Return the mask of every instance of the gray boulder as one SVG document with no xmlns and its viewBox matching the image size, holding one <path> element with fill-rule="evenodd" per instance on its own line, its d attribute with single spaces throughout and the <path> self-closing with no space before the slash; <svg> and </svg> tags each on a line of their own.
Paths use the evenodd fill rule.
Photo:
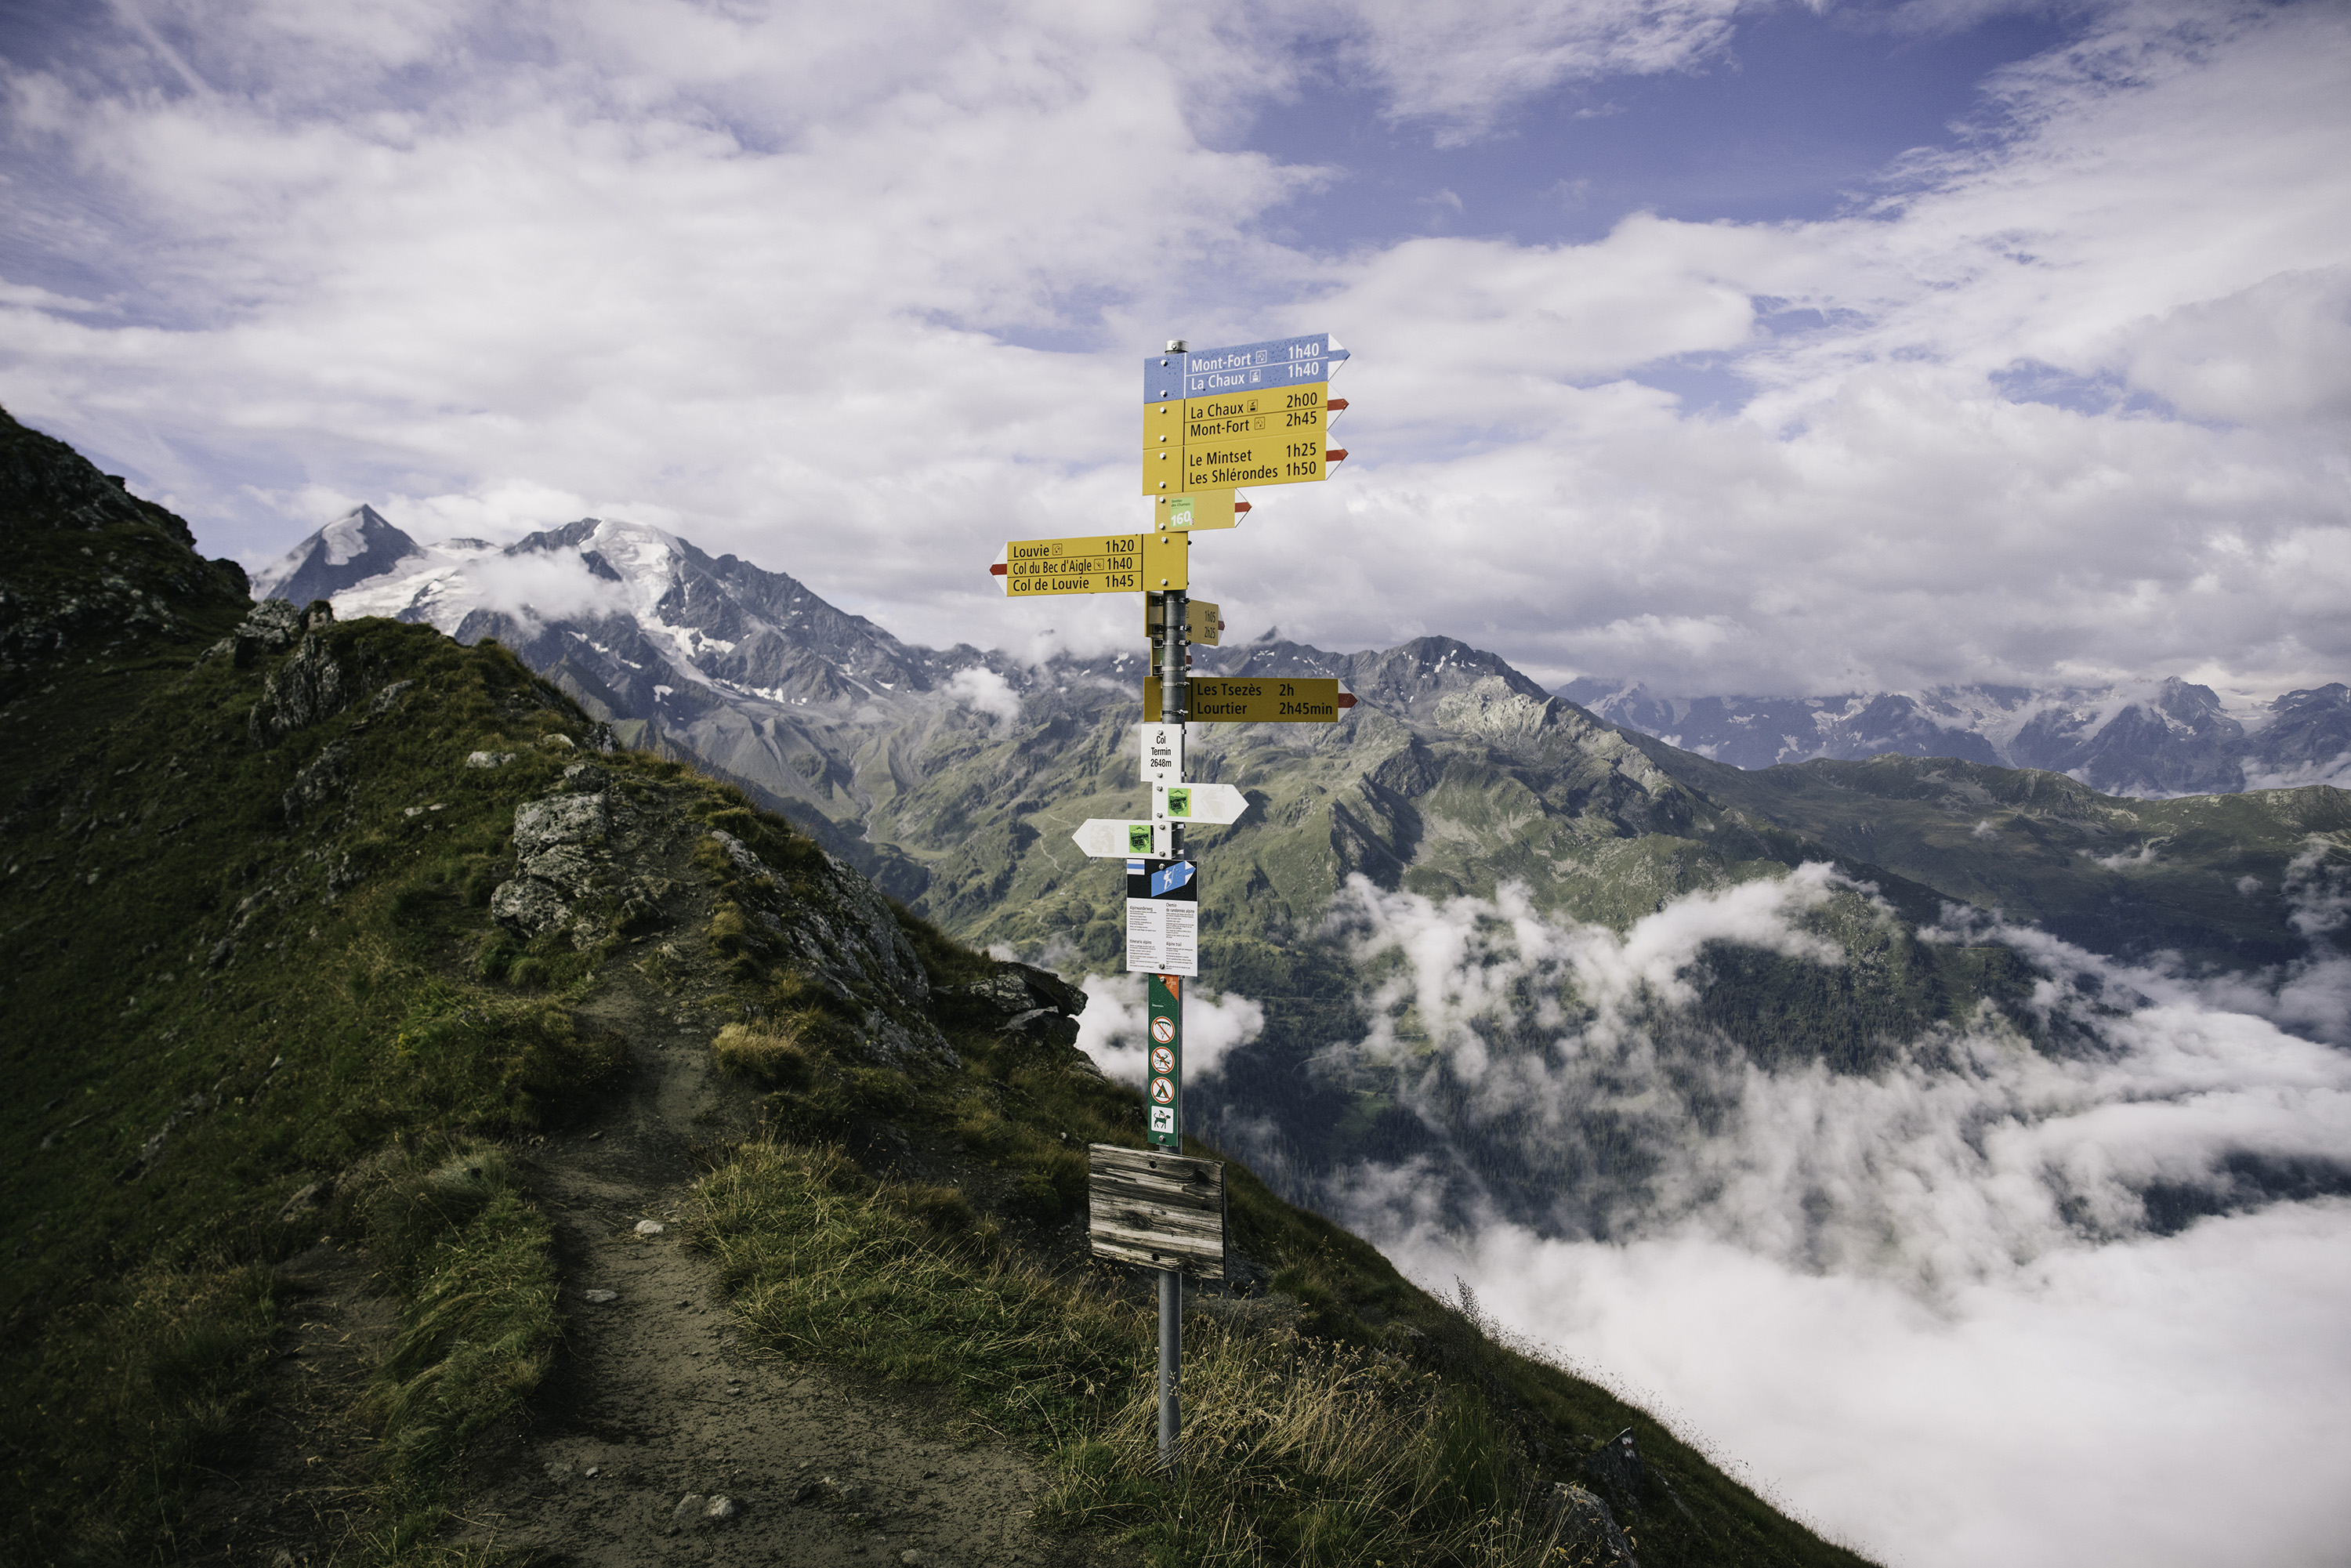
<svg viewBox="0 0 2351 1568">
<path fill-rule="evenodd" d="M 1638 1568 L 1631 1542 L 1616 1522 L 1607 1503 L 1593 1492 L 1574 1482 L 1555 1483 L 1548 1504 L 1552 1516 L 1552 1541 L 1543 1556 L 1549 1561 L 1552 1548 L 1565 1548 L 1571 1561 L 1606 1563 L 1617 1568 Z"/>
<path fill-rule="evenodd" d="M 517 875 L 494 891 L 490 907 L 495 917 L 528 938 L 571 921 L 574 903 L 588 896 L 598 882 L 601 852 L 617 825 L 619 812 L 608 793 L 562 794 L 526 802 L 517 808 L 514 833 Z M 591 946 L 596 935 L 583 928 L 573 939 Z"/>
<path fill-rule="evenodd" d="M 574 897 L 582 896 L 589 892 L 593 881 L 594 868 L 586 852 L 577 845 L 558 844 L 518 860 L 518 867 L 526 875 L 546 883 Z"/>
<path fill-rule="evenodd" d="M 348 741 L 339 739 L 329 744 L 298 773 L 282 797 L 283 811 L 289 825 L 299 825 L 307 812 L 347 793 L 352 782 L 351 747 Z"/>
<path fill-rule="evenodd" d="M 554 886 L 531 877 L 519 877 L 502 883 L 493 892 L 490 907 L 493 917 L 528 937 L 535 937 L 569 922 L 571 911 Z"/>
<path fill-rule="evenodd" d="M 862 1036 L 868 1057 L 888 1065 L 906 1067 L 956 1061 L 955 1052 L 928 1016 L 931 991 L 926 970 L 887 903 L 869 881 L 830 855 L 820 855 L 792 885 L 746 843 L 720 829 L 709 834 L 738 877 L 732 894 L 768 934 L 758 943 L 785 951 L 811 983 L 862 1011 Z"/>
<path fill-rule="evenodd" d="M 517 810 L 514 840 L 517 854 L 527 858 L 559 845 L 591 846 L 607 838 L 614 823 L 611 804 L 605 793 L 553 796 L 525 803 Z"/>
<path fill-rule="evenodd" d="M 324 637 L 314 631 L 305 636 L 292 657 L 266 678 L 263 694 L 249 716 L 249 731 L 255 745 L 266 748 L 296 730 L 319 723 L 350 706 L 363 695 L 363 680 L 358 670 L 337 656 Z"/>
</svg>

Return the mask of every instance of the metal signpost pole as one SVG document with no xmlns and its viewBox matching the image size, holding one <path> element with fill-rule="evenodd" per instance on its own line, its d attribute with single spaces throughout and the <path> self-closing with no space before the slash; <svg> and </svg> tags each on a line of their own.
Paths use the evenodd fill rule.
<svg viewBox="0 0 2351 1568">
<path fill-rule="evenodd" d="M 1138 761 L 1153 801 L 1147 820 L 1086 820 L 1071 836 L 1087 856 L 1126 862 L 1126 971 L 1145 976 L 1147 1053 L 1145 1148 L 1089 1145 L 1089 1245 L 1094 1255 L 1157 1270 L 1160 1277 L 1159 1452 L 1168 1479 L 1180 1478 L 1182 1273 L 1226 1279 L 1223 1165 L 1181 1153 L 1182 985 L 1197 975 L 1200 878 L 1185 848 L 1186 825 L 1238 822 L 1250 805 L 1238 786 L 1186 779 L 1186 724 L 1196 709 L 1204 722 L 1335 723 L 1355 699 L 1330 677 L 1206 677 L 1195 694 L 1186 668 L 1192 629 L 1188 553 L 1196 532 L 1231 529 L 1250 508 L 1236 487 L 1322 482 L 1349 454 L 1328 444 L 1331 417 L 1347 404 L 1327 394 L 1333 369 L 1350 354 L 1326 332 L 1192 351 L 1179 340 L 1144 361 L 1140 491 L 1161 513 L 1155 527 L 1126 533 L 1008 541 L 990 570 L 1011 599 L 1142 591 L 1155 672 L 1146 677 Z M 1217 606 L 1201 601 L 1200 642 L 1220 643 Z"/>
<path fill-rule="evenodd" d="M 1180 1470 L 1180 1395 L 1182 1273 L 1173 1267 L 1161 1270 L 1159 1284 L 1159 1382 L 1158 1448 L 1163 1473 L 1172 1483 Z M 1186 679 L 1187 591 L 1169 591 L 1163 597 L 1162 669 L 1163 720 L 1183 737 L 1186 714 Z M 1172 994 L 1177 1041 L 1181 1044 L 1182 982 L 1176 977 L 1163 977 L 1161 982 Z M 1184 858 L 1184 822 L 1170 822 L 1168 853 L 1171 861 Z M 1173 1151 L 1181 1154 L 1180 1076 L 1176 1081 L 1176 1133 Z M 1184 353 L 1186 346 L 1180 339 L 1167 344 L 1170 354 Z"/>
</svg>

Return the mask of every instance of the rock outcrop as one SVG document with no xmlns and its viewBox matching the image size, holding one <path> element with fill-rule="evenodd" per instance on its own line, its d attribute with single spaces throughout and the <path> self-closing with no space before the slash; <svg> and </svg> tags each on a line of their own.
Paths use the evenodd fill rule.
<svg viewBox="0 0 2351 1568">
<path fill-rule="evenodd" d="M 131 496 L 120 476 L 105 475 L 66 444 L 22 425 L 0 409 L 0 530 L 42 528 L 69 531 L 97 531 L 125 523 L 152 526 L 193 550 L 196 541 L 186 522 L 166 509 Z"/>
</svg>

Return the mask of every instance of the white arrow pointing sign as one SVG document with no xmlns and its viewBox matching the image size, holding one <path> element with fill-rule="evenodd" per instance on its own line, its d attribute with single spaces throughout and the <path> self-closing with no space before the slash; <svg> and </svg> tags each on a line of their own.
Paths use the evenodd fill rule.
<svg viewBox="0 0 2351 1568">
<path fill-rule="evenodd" d="M 1182 821 L 1213 824 L 1228 824 L 1238 821 L 1249 808 L 1243 791 L 1231 785 L 1213 783 L 1153 785 L 1154 820 L 1159 821 Z"/>
<path fill-rule="evenodd" d="M 1134 857 L 1168 858 L 1171 852 L 1169 823 L 1123 820 L 1089 819 L 1071 836 L 1083 852 L 1092 857 L 1120 859 Z"/>
</svg>

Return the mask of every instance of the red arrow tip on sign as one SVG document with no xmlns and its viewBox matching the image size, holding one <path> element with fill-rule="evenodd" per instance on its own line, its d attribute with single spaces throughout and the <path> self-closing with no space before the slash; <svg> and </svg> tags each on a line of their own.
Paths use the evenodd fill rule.
<svg viewBox="0 0 2351 1568">
<path fill-rule="evenodd" d="M 1245 514 L 1253 510 L 1253 504 L 1244 501 L 1237 501 L 1234 509 L 1237 514 Z"/>
<path fill-rule="evenodd" d="M 1326 405 L 1327 409 L 1334 412 L 1346 410 L 1349 406 L 1348 400 L 1341 398 L 1329 400 Z"/>
<path fill-rule="evenodd" d="M 991 575 L 1003 576 L 1008 575 L 1008 563 L 998 562 L 990 565 L 989 571 Z"/>
<path fill-rule="evenodd" d="M 1343 708 L 1350 708 L 1355 706 L 1357 699 L 1353 694 L 1346 693 L 1340 693 L 1336 698 L 1336 706 Z"/>
<path fill-rule="evenodd" d="M 1333 449 L 1326 452 L 1325 459 L 1326 463 L 1336 463 L 1345 460 L 1349 455 L 1347 449 Z"/>
</svg>

